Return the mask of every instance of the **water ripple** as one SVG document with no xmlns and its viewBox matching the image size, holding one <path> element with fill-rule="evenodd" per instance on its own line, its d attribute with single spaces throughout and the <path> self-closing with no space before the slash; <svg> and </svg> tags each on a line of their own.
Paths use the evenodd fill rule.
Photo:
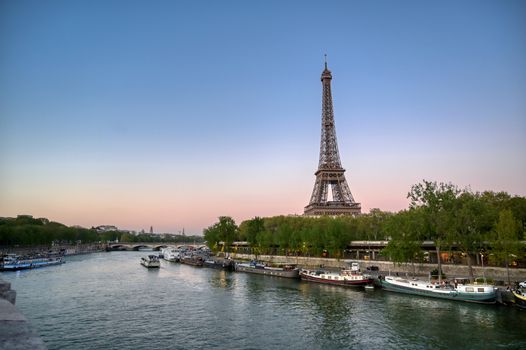
<svg viewBox="0 0 526 350">
<path fill-rule="evenodd" d="M 252 349 L 429 349 L 526 348 L 526 340 L 522 325 L 526 324 L 526 313 L 510 308 L 482 305 L 477 305 L 414 297 L 380 291 L 369 292 L 332 286 L 312 284 L 272 277 L 220 271 L 164 262 L 158 271 L 148 270 L 139 265 L 140 252 L 113 252 L 68 258 L 67 264 L 38 270 L 2 274 L 2 278 L 10 281 L 17 292 L 17 306 L 31 321 L 50 349 L 83 349 L 90 350 L 113 349 Z"/>
</svg>

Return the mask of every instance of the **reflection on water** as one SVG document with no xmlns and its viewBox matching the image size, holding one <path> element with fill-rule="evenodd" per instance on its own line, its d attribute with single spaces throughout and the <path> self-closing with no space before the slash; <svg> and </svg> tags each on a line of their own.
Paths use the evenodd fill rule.
<svg viewBox="0 0 526 350">
<path fill-rule="evenodd" d="M 235 285 L 235 279 L 234 279 L 232 274 L 229 272 L 222 270 L 218 270 L 216 274 L 211 274 L 208 281 L 209 281 L 210 286 L 214 288 L 226 289 L 230 289 L 234 287 Z"/>
<path fill-rule="evenodd" d="M 2 274 L 2 278 L 12 282 L 13 289 L 17 290 L 17 306 L 31 321 L 50 349 L 146 349 L 157 348 L 180 349 L 196 348 L 203 349 L 372 349 L 382 348 L 419 349 L 437 348 L 441 349 L 526 348 L 526 337 L 523 326 L 526 322 L 526 313 L 513 308 L 463 303 L 415 297 L 378 290 L 371 292 L 355 289 L 307 283 L 287 279 L 195 267 L 162 261 L 161 269 L 147 269 L 139 264 L 139 258 L 145 252 L 113 252 L 68 258 L 67 264 L 43 269 Z"/>
</svg>

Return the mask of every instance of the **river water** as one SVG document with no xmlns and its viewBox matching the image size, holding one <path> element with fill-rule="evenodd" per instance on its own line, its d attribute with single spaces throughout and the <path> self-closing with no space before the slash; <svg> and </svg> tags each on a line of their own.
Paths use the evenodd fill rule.
<svg viewBox="0 0 526 350">
<path fill-rule="evenodd" d="M 139 258 L 149 252 L 112 252 L 69 257 L 66 264 L 34 270 L 2 273 L 0 277 L 10 282 L 17 293 L 17 307 L 30 320 L 35 331 L 41 336 L 50 349 L 318 349 L 526 349 L 526 312 L 512 307 L 473 304 L 415 297 L 377 290 L 373 291 L 321 285 L 279 278 L 195 267 L 162 261 L 160 270 L 148 270 L 139 264 Z"/>
</svg>

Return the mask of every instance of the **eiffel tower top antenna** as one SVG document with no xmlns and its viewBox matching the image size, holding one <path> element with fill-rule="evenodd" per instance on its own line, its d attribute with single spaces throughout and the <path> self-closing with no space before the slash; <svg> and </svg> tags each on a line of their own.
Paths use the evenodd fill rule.
<svg viewBox="0 0 526 350">
<path fill-rule="evenodd" d="M 328 69 L 327 66 L 327 54 L 324 54 L 325 66 L 326 71 Z"/>
</svg>

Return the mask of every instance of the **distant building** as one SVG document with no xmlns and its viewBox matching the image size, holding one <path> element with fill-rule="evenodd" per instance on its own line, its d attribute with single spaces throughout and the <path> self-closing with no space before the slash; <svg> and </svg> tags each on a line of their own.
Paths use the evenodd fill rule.
<svg viewBox="0 0 526 350">
<path fill-rule="evenodd" d="M 117 227 L 112 225 L 102 225 L 95 227 L 95 230 L 99 233 L 111 231 L 119 231 Z"/>
</svg>

